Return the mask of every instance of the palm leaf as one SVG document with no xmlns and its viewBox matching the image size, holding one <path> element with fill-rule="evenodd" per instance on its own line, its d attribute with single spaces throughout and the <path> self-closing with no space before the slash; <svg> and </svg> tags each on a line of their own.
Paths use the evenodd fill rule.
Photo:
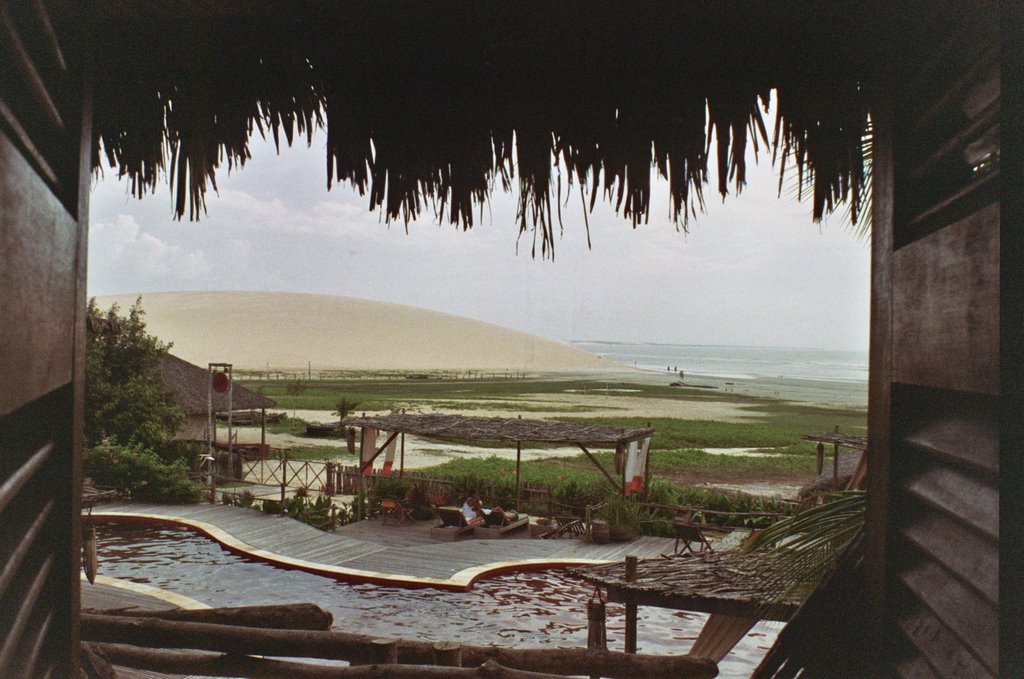
<svg viewBox="0 0 1024 679">
<path fill-rule="evenodd" d="M 863 533 L 866 502 L 866 492 L 854 490 L 825 494 L 826 503 L 803 510 L 792 517 L 785 518 L 744 543 L 741 549 L 747 553 L 761 551 L 771 555 L 765 561 L 763 609 L 768 612 L 785 601 L 794 599 L 805 600 L 832 569 L 839 555 L 859 540 Z"/>
</svg>

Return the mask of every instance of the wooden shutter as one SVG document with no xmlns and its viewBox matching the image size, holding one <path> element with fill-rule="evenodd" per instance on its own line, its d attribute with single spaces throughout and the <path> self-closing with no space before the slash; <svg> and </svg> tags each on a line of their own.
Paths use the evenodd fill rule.
<svg viewBox="0 0 1024 679">
<path fill-rule="evenodd" d="M 933 15 L 922 14 L 901 46 L 900 64 L 912 66 L 896 76 L 890 108 L 879 115 L 874 244 L 871 413 L 872 463 L 869 559 L 876 574 L 874 597 L 882 615 L 880 637 L 892 645 L 890 667 L 900 677 L 996 677 L 999 670 L 1000 264 L 999 139 L 1000 72 L 997 5 L 987 3 L 936 4 Z"/>
<path fill-rule="evenodd" d="M 76 24 L 37 0 L 0 3 L 0 278 L 3 318 L 0 328 L 0 672 L 6 677 L 76 677 L 79 545 L 80 452 L 83 381 L 84 282 L 89 138 L 82 55 L 74 39 Z"/>
</svg>

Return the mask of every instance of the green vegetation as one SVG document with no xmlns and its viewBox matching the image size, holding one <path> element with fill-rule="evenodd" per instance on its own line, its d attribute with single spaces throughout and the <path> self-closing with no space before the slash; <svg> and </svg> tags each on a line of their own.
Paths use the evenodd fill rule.
<svg viewBox="0 0 1024 679">
<path fill-rule="evenodd" d="M 103 330 L 86 332 L 86 365 L 84 434 L 86 447 L 95 446 L 105 441 L 115 440 L 159 451 L 181 426 L 185 417 L 175 403 L 172 395 L 154 375 L 170 347 L 147 333 L 140 297 L 130 308 L 126 317 L 119 316 L 120 308 L 116 303 L 105 312 L 101 312 L 94 299 L 90 299 L 87 312 L 91 316 L 104 319 L 109 327 Z"/>
<path fill-rule="evenodd" d="M 147 332 L 140 299 L 133 304 L 126 317 L 120 317 L 117 304 L 102 313 L 92 298 L 87 309 L 89 316 L 103 319 L 106 327 L 94 328 L 90 322 L 86 340 L 86 369 L 84 434 L 85 442 L 84 471 L 97 484 L 116 488 L 136 500 L 185 503 L 199 501 L 202 487 L 188 479 L 189 446 L 170 440 L 184 422 L 184 415 L 157 375 L 157 370 L 170 347 Z"/>
<path fill-rule="evenodd" d="M 712 400 L 744 403 L 758 401 L 749 397 L 723 392 L 621 382 L 602 382 L 587 380 L 530 379 L 526 380 L 484 379 L 461 380 L 345 379 L 346 380 L 284 381 L 255 380 L 244 383 L 251 388 L 261 388 L 263 393 L 277 402 L 280 408 L 334 411 L 341 397 L 358 402 L 360 408 L 369 411 L 400 409 L 415 411 L 417 405 L 428 405 L 463 410 L 486 408 L 519 412 L 529 410 L 579 411 L 585 405 L 569 405 L 559 402 L 542 405 L 524 399 L 547 395 L 579 394 L 582 398 L 593 398 L 596 406 L 605 395 L 607 388 L 612 395 L 626 394 L 632 397 L 673 399 L 681 402 Z"/>
<path fill-rule="evenodd" d="M 187 469 L 183 461 L 165 462 L 154 452 L 137 444 L 130 446 L 110 445 L 96 446 L 87 450 L 84 457 L 84 467 L 97 485 L 116 488 L 129 494 L 133 500 L 151 502 L 186 503 L 198 502 L 201 498 L 201 487 L 187 478 Z"/>
</svg>

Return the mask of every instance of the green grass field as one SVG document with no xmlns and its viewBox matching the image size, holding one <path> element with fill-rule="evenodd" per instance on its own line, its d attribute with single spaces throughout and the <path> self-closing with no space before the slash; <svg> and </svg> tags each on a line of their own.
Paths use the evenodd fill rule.
<svg viewBox="0 0 1024 679">
<path fill-rule="evenodd" d="M 682 482 L 701 480 L 713 482 L 766 480 L 801 483 L 813 476 L 815 443 L 800 440 L 802 434 L 828 432 L 837 424 L 844 433 L 859 434 L 866 432 L 866 410 L 853 408 L 833 408 L 755 398 L 732 393 L 620 382 L 573 380 L 521 379 L 513 380 L 491 379 L 459 380 L 353 379 L 328 382 L 251 382 L 245 385 L 275 399 L 281 409 L 333 410 L 342 398 L 359 403 L 354 412 L 404 409 L 414 411 L 428 407 L 471 414 L 480 409 L 507 411 L 509 417 L 540 410 L 561 413 L 560 419 L 630 428 L 651 426 L 656 430 L 651 449 L 651 468 L 656 475 Z M 678 401 L 725 401 L 758 417 L 746 423 L 668 418 L 619 417 L 581 418 L 578 413 L 593 409 L 585 404 L 551 404 L 540 402 L 545 395 L 584 394 L 602 393 L 607 388 L 632 397 L 667 399 Z M 573 479 L 587 483 L 603 479 L 591 462 L 583 456 L 545 460 L 524 466 L 524 480 L 555 483 Z M 494 478 L 508 469 L 509 461 L 498 458 L 476 459 L 463 458 L 445 462 L 429 469 L 438 473 Z M 288 452 L 290 459 L 320 459 L 334 457 L 354 463 L 355 458 L 342 449 L 312 444 Z M 704 453 L 703 448 L 751 448 L 776 454 L 737 457 Z M 305 422 L 290 417 L 269 431 L 304 435 Z M 507 442 L 476 442 L 478 448 L 508 448 Z M 604 450 L 596 455 L 609 467 L 613 453 Z"/>
</svg>

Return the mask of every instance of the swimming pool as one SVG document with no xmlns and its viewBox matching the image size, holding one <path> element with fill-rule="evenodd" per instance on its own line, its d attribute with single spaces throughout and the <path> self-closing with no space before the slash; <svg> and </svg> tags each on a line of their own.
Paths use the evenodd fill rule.
<svg viewBox="0 0 1024 679">
<path fill-rule="evenodd" d="M 365 634 L 426 640 L 453 639 L 468 643 L 526 647 L 552 646 L 581 647 L 586 645 L 586 602 L 593 591 L 588 585 L 566 576 L 562 570 L 509 574 L 478 581 L 469 592 L 449 592 L 431 589 L 402 589 L 366 584 L 347 584 L 301 571 L 281 569 L 232 554 L 210 540 L 184 528 L 131 525 L 106 522 L 97 525 L 100 574 L 150 585 L 196 599 L 212 606 L 228 606 L 312 602 L 334 613 L 334 629 Z M 687 652 L 707 615 L 640 606 L 638 625 L 638 650 L 643 653 L 680 654 Z M 779 625 L 760 622 L 719 665 L 721 677 L 747 677 L 774 640 Z M 623 650 L 624 606 L 609 603 L 607 625 L 609 649 Z"/>
</svg>

